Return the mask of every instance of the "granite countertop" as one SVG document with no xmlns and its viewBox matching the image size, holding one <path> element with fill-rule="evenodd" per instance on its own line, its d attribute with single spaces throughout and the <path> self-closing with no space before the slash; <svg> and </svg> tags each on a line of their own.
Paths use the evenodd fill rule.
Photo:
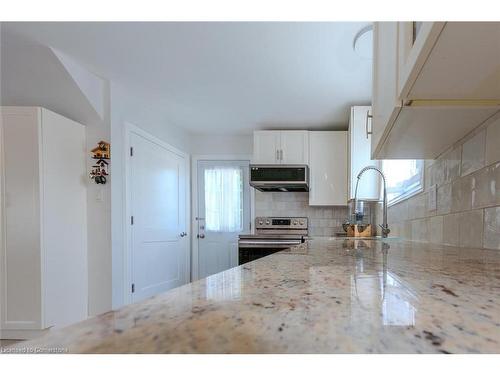
<svg viewBox="0 0 500 375">
<path fill-rule="evenodd" d="M 397 239 L 367 240 L 316 238 L 301 246 L 284 251 L 183 286 L 149 299 L 52 332 L 40 339 L 18 344 L 17 347 L 48 348 L 72 352 L 111 353 L 418 353 L 500 353 L 500 251 L 460 248 L 416 243 Z"/>
</svg>

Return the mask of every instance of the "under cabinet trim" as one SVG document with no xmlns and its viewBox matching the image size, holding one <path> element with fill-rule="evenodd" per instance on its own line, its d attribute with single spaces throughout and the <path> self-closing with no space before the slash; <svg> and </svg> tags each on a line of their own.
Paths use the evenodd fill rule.
<svg viewBox="0 0 500 375">
<path fill-rule="evenodd" d="M 489 99 L 485 100 L 479 99 L 411 99 L 406 102 L 404 106 L 413 107 L 442 107 L 446 106 L 449 107 L 453 106 L 462 107 L 500 107 L 500 99 Z"/>
</svg>

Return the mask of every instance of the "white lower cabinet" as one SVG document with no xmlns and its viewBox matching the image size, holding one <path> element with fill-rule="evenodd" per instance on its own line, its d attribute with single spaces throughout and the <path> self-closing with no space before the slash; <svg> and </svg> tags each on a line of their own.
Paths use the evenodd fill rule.
<svg viewBox="0 0 500 375">
<path fill-rule="evenodd" d="M 85 319 L 87 315 L 88 286 L 87 273 L 86 189 L 86 147 L 84 126 L 45 109 L 37 107 L 0 107 L 2 177 L 2 239 L 0 255 L 2 276 L 0 337 L 4 339 L 28 339 L 38 336 L 51 326 L 60 327 Z"/>
<path fill-rule="evenodd" d="M 347 190 L 348 182 L 347 159 L 347 131 L 309 131 L 309 152 L 310 182 L 309 205 L 322 206 L 346 205 L 348 195 Z"/>
</svg>

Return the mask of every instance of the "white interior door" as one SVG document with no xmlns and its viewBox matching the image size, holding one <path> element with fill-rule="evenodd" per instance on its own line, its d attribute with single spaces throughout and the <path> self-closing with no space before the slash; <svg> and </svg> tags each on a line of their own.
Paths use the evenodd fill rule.
<svg viewBox="0 0 500 375">
<path fill-rule="evenodd" d="M 202 278 L 238 265 L 238 235 L 243 232 L 250 232 L 250 200 L 249 177 L 249 161 L 199 161 L 197 167 L 198 213 L 197 217 L 198 233 L 198 277 Z"/>
<path fill-rule="evenodd" d="M 176 153 L 156 142 L 135 133 L 130 133 L 130 144 L 133 149 L 130 166 L 131 208 L 131 243 L 132 247 L 131 266 L 133 288 L 132 301 L 137 301 L 181 285 L 189 281 L 189 244 L 186 227 L 186 177 L 186 157 Z"/>
</svg>

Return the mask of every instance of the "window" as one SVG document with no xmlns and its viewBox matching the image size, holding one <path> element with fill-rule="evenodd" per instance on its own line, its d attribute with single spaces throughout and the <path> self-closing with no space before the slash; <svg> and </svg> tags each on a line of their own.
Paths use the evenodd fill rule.
<svg viewBox="0 0 500 375">
<path fill-rule="evenodd" d="M 403 200 L 423 190 L 423 160 L 383 160 L 382 164 L 382 168 L 386 178 L 388 203 L 393 204 Z"/>
<path fill-rule="evenodd" d="M 242 230 L 243 224 L 243 172 L 242 168 L 236 167 L 218 167 L 205 170 L 205 227 L 207 231 L 224 232 L 238 232 Z"/>
</svg>

